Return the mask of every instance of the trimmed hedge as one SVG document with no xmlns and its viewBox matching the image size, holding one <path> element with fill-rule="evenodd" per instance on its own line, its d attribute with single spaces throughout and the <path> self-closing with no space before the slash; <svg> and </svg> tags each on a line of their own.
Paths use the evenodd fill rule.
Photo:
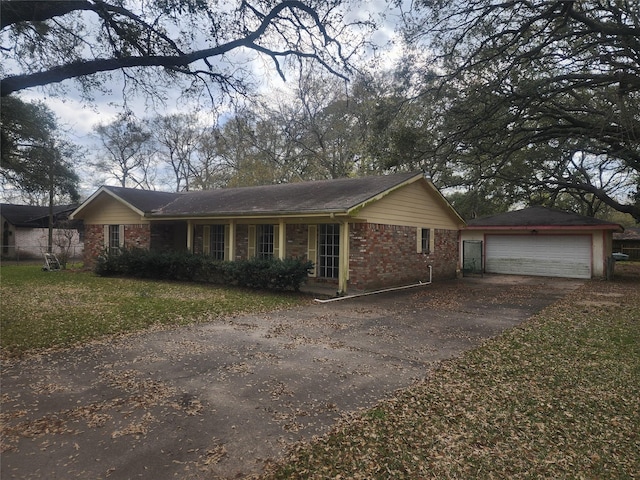
<svg viewBox="0 0 640 480">
<path fill-rule="evenodd" d="M 94 271 L 101 276 L 123 276 L 164 280 L 191 281 L 241 286 L 250 288 L 276 290 L 291 290 L 298 291 L 312 269 L 314 264 L 310 261 L 288 258 L 283 260 L 268 258 L 255 258 L 233 262 L 215 260 L 210 257 L 186 252 L 170 252 L 160 253 L 139 249 L 129 249 L 116 254 L 106 252 L 98 258 Z"/>
</svg>

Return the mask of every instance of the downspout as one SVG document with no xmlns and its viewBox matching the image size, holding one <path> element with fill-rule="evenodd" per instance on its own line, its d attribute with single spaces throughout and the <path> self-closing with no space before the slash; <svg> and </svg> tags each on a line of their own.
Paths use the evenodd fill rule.
<svg viewBox="0 0 640 480">
<path fill-rule="evenodd" d="M 343 300 L 350 299 L 377 294 L 401 290 L 412 288 L 420 286 L 430 285 L 432 282 L 432 267 L 433 266 L 429 265 L 429 282 L 424 282 L 420 281 L 414 284 L 396 287 L 394 287 L 358 294 L 349 295 L 345 296 L 341 296 L 328 299 L 314 299 L 315 302 L 320 303 L 328 303 Z"/>
</svg>

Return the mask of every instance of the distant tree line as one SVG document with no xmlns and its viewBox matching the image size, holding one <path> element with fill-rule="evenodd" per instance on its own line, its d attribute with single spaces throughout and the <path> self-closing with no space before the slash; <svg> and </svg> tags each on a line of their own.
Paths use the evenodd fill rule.
<svg viewBox="0 0 640 480">
<path fill-rule="evenodd" d="M 193 112 L 142 119 L 126 111 L 116 121 L 95 128 L 101 147 L 90 160 L 99 177 L 135 187 L 186 190 L 295 181 L 424 169 L 466 219 L 529 204 L 555 206 L 594 216 L 627 215 L 640 222 L 640 3 L 629 0 L 512 0 L 417 0 L 403 18 L 404 55 L 393 69 L 355 68 L 355 53 L 366 48 L 366 38 L 346 35 L 345 11 L 356 1 L 239 1 L 237 7 L 215 13 L 210 2 L 58 2 L 9 0 L 2 3 L 2 47 L 20 68 L 3 76 L 2 95 L 39 85 L 50 85 L 65 77 L 77 79 L 85 93 L 105 85 L 99 72 L 122 71 L 130 90 L 153 95 L 165 80 L 189 79 L 184 93 L 205 93 L 215 103 L 214 89 L 226 98 L 241 96 L 246 101 L 214 123 Z M 284 75 L 284 63 L 297 66 L 292 89 L 261 96 L 250 94 L 250 74 L 228 58 L 243 48 L 269 59 L 279 74 Z M 21 146 L 3 167 L 3 179 L 21 183 L 31 175 L 27 170 L 16 175 L 19 156 L 37 161 L 36 149 Z M 211 39 L 207 48 L 189 50 L 190 41 Z M 171 37 L 171 26 L 181 26 L 189 38 Z M 376 27 L 369 21 L 356 21 L 363 32 Z M 75 32 L 87 30 L 83 43 Z M 109 59 L 109 71 L 101 59 Z M 83 58 L 90 51 L 96 58 Z"/>
</svg>

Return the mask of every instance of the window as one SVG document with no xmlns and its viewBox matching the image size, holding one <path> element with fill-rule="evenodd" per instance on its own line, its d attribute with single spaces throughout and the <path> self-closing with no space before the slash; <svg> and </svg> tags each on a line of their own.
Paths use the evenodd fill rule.
<svg viewBox="0 0 640 480">
<path fill-rule="evenodd" d="M 424 253 L 431 253 L 430 246 L 430 229 L 426 228 L 422 228 L 421 231 L 422 236 L 421 237 L 421 252 Z"/>
<path fill-rule="evenodd" d="M 257 225 L 257 257 L 262 258 L 272 258 L 274 255 L 274 226 L 269 224 L 270 225 Z"/>
<path fill-rule="evenodd" d="M 210 240 L 209 253 L 214 259 L 219 260 L 224 260 L 225 256 L 225 225 L 210 225 Z"/>
<path fill-rule="evenodd" d="M 120 237 L 120 225 L 109 225 L 108 232 L 108 245 L 109 253 L 116 254 L 120 252 L 120 244 L 121 246 Z"/>
<path fill-rule="evenodd" d="M 434 236 L 433 229 L 427 228 L 422 228 L 418 227 L 416 232 L 417 242 L 416 249 L 417 253 L 429 254 L 433 253 L 434 247 Z"/>
<path fill-rule="evenodd" d="M 338 278 L 339 274 L 340 229 L 340 224 L 324 224 L 319 226 L 319 276 L 323 278 Z"/>
</svg>

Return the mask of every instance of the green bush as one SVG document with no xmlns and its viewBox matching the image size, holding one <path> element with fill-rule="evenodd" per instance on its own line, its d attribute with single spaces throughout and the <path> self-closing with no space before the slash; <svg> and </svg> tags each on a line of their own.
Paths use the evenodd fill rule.
<svg viewBox="0 0 640 480">
<path fill-rule="evenodd" d="M 231 262 L 218 261 L 206 256 L 183 252 L 170 252 L 160 253 L 137 249 L 129 249 L 114 254 L 106 251 L 99 258 L 96 264 L 95 273 L 101 276 L 123 276 L 163 280 L 192 281 L 232 285 L 250 288 L 274 290 L 291 290 L 298 291 L 313 267 L 313 262 L 291 258 L 284 259 L 260 258 Z"/>
</svg>

